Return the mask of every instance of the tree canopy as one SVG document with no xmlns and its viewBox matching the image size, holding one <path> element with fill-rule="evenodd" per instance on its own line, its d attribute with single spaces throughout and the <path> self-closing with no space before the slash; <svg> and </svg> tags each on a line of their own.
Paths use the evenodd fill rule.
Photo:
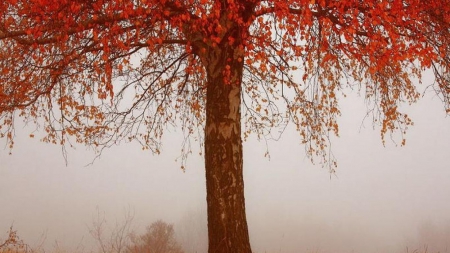
<svg viewBox="0 0 450 253">
<path fill-rule="evenodd" d="M 398 104 L 403 101 L 414 102 L 420 96 L 413 80 L 420 79 L 424 70 L 431 69 L 435 77 L 433 85 L 449 110 L 449 5 L 447 0 L 427 1 L 411 0 L 371 1 L 350 0 L 346 1 L 305 0 L 273 1 L 239 0 L 217 1 L 198 0 L 172 1 L 139 0 L 133 1 L 106 0 L 96 1 L 24 0 L 7 0 L 0 3 L 0 113 L 2 121 L 1 135 L 13 144 L 14 114 L 41 125 L 47 133 L 43 141 L 66 144 L 69 136 L 74 136 L 77 142 L 93 145 L 110 145 L 122 140 L 137 140 L 147 149 L 159 152 L 159 141 L 165 125 L 181 122 L 187 134 L 200 133 L 205 120 L 204 109 L 207 68 L 212 66 L 206 56 L 212 48 L 231 47 L 237 49 L 236 60 L 242 62 L 244 70 L 241 86 L 244 93 L 245 136 L 251 132 L 267 134 L 270 127 L 290 121 L 294 122 L 310 154 L 321 154 L 327 144 L 326 136 L 331 132 L 339 132 L 335 117 L 340 114 L 337 96 L 345 86 L 363 88 L 366 98 L 373 101 L 373 115 L 382 125 L 382 135 L 411 124 L 410 118 L 398 111 Z M 229 64 L 222 62 L 224 78 L 230 78 Z M 238 27 L 236 35 L 230 32 L 233 26 Z M 295 78 L 294 73 L 302 77 Z"/>
</svg>

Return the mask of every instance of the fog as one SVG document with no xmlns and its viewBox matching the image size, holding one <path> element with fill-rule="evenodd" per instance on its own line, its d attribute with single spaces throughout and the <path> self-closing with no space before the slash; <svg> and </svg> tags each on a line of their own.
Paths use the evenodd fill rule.
<svg viewBox="0 0 450 253">
<path fill-rule="evenodd" d="M 364 118 L 366 111 L 364 101 L 353 94 L 341 102 L 340 137 L 332 139 L 332 151 L 339 162 L 335 175 L 318 164 L 312 164 L 306 156 L 297 134 L 291 127 L 287 128 L 279 141 L 259 141 L 253 136 L 244 144 L 244 171 L 247 215 L 253 252 L 411 252 L 415 250 L 433 252 L 450 252 L 450 123 L 438 98 L 429 92 L 418 104 L 402 108 L 416 123 L 407 131 L 405 148 L 395 145 L 401 137 L 398 133 L 382 145 L 379 128 Z M 99 211 L 111 227 L 122 222 L 128 211 L 134 216 L 132 228 L 139 233 L 158 218 L 173 224 L 179 240 L 188 252 L 204 252 L 206 248 L 206 193 L 203 158 L 195 154 L 189 157 L 186 171 L 180 170 L 180 148 L 182 137 L 180 130 L 170 129 L 166 132 L 162 154 L 156 157 L 136 144 L 122 144 L 104 151 L 101 157 L 90 166 L 95 154 L 81 145 L 69 150 L 67 167 L 59 146 L 41 143 L 28 137 L 30 128 L 17 129 L 15 146 L 10 156 L 8 147 L 0 150 L 0 238 L 5 239 L 9 227 L 13 225 L 22 239 L 32 246 L 42 244 L 49 253 L 57 244 L 71 251 L 96 252 L 95 243 L 88 230 Z M 271 159 L 263 156 L 268 147 Z M 5 142 L 0 140 L 3 148 Z"/>
</svg>

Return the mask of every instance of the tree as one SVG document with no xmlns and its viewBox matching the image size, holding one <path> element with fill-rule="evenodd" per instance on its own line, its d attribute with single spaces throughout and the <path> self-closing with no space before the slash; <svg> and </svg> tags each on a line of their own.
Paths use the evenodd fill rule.
<svg viewBox="0 0 450 253">
<path fill-rule="evenodd" d="M 173 225 L 168 224 L 161 220 L 158 220 L 146 228 L 146 233 L 140 236 L 131 236 L 131 244 L 128 248 L 127 252 L 130 253 L 182 253 L 184 252 L 181 247 L 176 240 Z"/>
<path fill-rule="evenodd" d="M 138 141 L 145 148 L 159 154 L 161 136 L 166 125 L 179 124 L 188 137 L 183 146 L 184 155 L 191 152 L 188 139 L 192 136 L 203 142 L 206 172 L 209 252 L 251 252 L 245 214 L 242 141 L 252 132 L 263 138 L 275 127 L 293 122 L 308 155 L 319 156 L 324 163 L 336 165 L 329 151 L 329 134 L 338 134 L 339 97 L 346 87 L 361 89 L 370 103 L 369 112 L 380 125 L 382 139 L 397 130 L 403 135 L 412 120 L 400 111 L 398 105 L 404 102 L 413 103 L 421 96 L 413 80 L 420 80 L 424 71 L 431 71 L 435 77 L 430 85 L 442 99 L 447 112 L 450 113 L 450 6 L 447 0 L 426 1 L 412 0 L 345 1 L 315 0 L 138 0 L 131 1 L 110 0 L 5 0 L 0 3 L 0 100 L 1 136 L 6 138 L 12 148 L 14 141 L 14 127 L 17 117 L 41 127 L 47 132 L 42 141 L 71 146 L 71 140 L 103 149 L 123 141 Z M 241 120 L 245 126 L 241 132 Z"/>
</svg>

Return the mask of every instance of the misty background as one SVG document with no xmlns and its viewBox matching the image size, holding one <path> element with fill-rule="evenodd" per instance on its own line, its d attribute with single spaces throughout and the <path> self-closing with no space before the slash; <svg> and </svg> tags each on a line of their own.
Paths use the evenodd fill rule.
<svg viewBox="0 0 450 253">
<path fill-rule="evenodd" d="M 438 97 L 431 91 L 415 105 L 402 107 L 416 124 L 407 131 L 405 147 L 398 147 L 402 137 L 397 133 L 383 147 L 378 126 L 373 127 L 370 118 L 364 120 L 367 111 L 365 103 L 354 91 L 345 99 L 341 99 L 340 138 L 332 138 L 332 150 L 338 161 L 338 167 L 334 175 L 318 164 L 312 164 L 306 156 L 297 133 L 290 125 L 278 141 L 259 141 L 252 135 L 244 145 L 244 166 L 246 205 L 250 236 L 254 253 L 275 252 L 279 253 L 302 252 L 411 252 L 415 250 L 433 252 L 450 252 L 450 122 Z M 141 234 L 147 226 L 158 219 L 173 223 L 178 238 L 187 252 L 206 252 L 206 192 L 203 157 L 198 156 L 198 143 L 193 143 L 194 154 L 188 158 L 186 171 L 181 170 L 180 151 L 183 136 L 180 129 L 171 128 L 166 131 L 161 155 L 153 155 L 135 143 L 127 143 L 105 150 L 100 158 L 90 165 L 96 154 L 81 145 L 69 150 L 67 167 L 59 146 L 39 142 L 39 132 L 34 139 L 28 137 L 33 128 L 17 127 L 15 145 L 11 156 L 4 140 L 0 141 L 0 238 L 4 240 L 11 224 L 22 239 L 32 246 L 42 243 L 49 253 L 56 244 L 71 250 L 96 251 L 95 241 L 89 234 L 89 228 L 99 211 L 111 227 L 122 222 L 127 212 L 134 214 L 132 229 Z M 263 156 L 268 147 L 271 159 Z"/>
</svg>

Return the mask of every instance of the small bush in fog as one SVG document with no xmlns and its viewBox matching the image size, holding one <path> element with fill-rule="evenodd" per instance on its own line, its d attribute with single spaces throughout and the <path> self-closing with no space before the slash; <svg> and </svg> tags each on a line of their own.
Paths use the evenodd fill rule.
<svg viewBox="0 0 450 253">
<path fill-rule="evenodd" d="M 131 237 L 131 245 L 127 248 L 127 253 L 184 253 L 179 243 L 176 241 L 174 229 L 172 224 L 168 224 L 161 220 L 158 220 L 146 228 L 145 234 L 139 236 L 133 235 Z"/>
<path fill-rule="evenodd" d="M 11 227 L 9 228 L 7 239 L 5 240 L 0 240 L 0 253 L 24 253 L 31 252 L 28 245 L 23 242 L 18 236 L 16 231 Z"/>
</svg>

